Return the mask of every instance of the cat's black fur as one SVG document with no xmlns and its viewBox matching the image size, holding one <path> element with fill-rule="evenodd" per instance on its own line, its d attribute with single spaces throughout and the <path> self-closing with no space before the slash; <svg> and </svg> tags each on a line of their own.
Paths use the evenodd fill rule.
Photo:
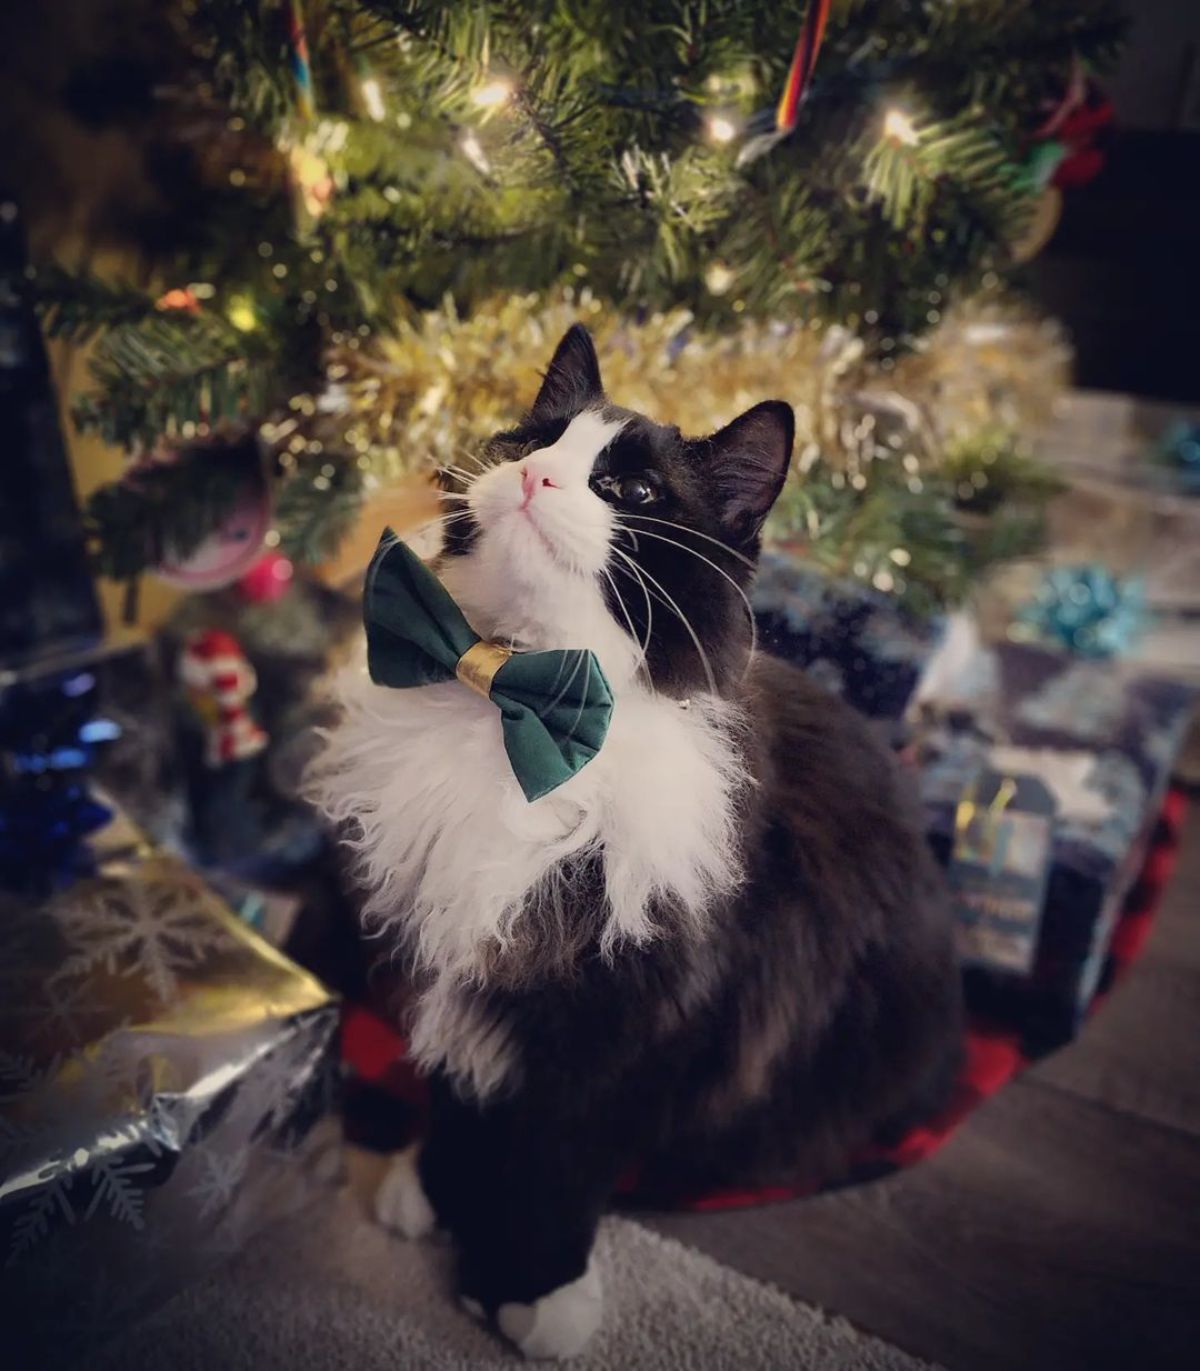
<svg viewBox="0 0 1200 1371">
<path fill-rule="evenodd" d="M 522 1068 L 512 1091 L 482 1103 L 458 1098 L 447 1079 L 433 1080 L 433 1126 L 419 1166 L 427 1194 L 458 1242 L 463 1290 L 490 1311 L 507 1301 L 530 1302 L 583 1273 L 599 1217 L 625 1172 L 640 1167 L 642 1192 L 666 1197 L 763 1176 L 836 1179 L 858 1149 L 893 1136 L 945 1097 L 961 1050 L 959 988 L 944 895 L 903 776 L 858 716 L 791 667 L 751 653 L 750 619 L 740 592 L 750 586 L 761 526 L 786 474 L 792 441 L 791 410 L 769 402 L 711 438 L 697 441 L 635 415 L 595 466 L 593 487 L 611 498 L 626 528 L 617 545 L 656 581 L 694 627 L 710 667 L 677 617 L 641 589 L 628 565 L 614 556 L 610 608 L 641 637 L 651 625 L 647 671 L 657 690 L 682 698 L 710 684 L 742 704 L 750 723 L 743 742 L 753 780 L 739 804 L 745 884 L 717 907 L 703 935 L 654 910 L 658 923 L 679 930 L 641 948 L 624 947 L 609 961 L 598 954 L 605 909 L 599 858 L 577 860 L 569 873 L 577 926 L 572 960 L 539 968 L 536 948 L 516 949 L 527 961 L 478 989 L 484 1013 L 504 1016 Z M 560 346 L 526 423 L 495 440 L 493 455 L 501 461 L 552 443 L 583 406 L 605 404 L 594 351 L 584 330 L 572 329 Z M 609 477 L 649 473 L 659 492 L 652 506 L 625 506 Z M 466 552 L 476 532 L 466 517 L 451 524 L 446 555 Z"/>
</svg>

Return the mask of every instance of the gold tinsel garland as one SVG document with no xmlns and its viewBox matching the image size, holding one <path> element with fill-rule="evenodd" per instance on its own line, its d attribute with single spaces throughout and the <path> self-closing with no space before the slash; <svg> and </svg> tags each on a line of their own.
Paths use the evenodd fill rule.
<svg viewBox="0 0 1200 1371">
<path fill-rule="evenodd" d="M 1070 352 L 1059 327 L 1006 300 L 977 300 L 950 310 L 915 349 L 897 358 L 868 359 L 860 339 L 839 327 L 816 329 L 749 321 L 734 333 L 705 333 L 684 309 L 635 319 L 620 315 L 585 291 L 563 293 L 549 301 L 529 294 L 496 299 L 464 319 L 448 304 L 368 345 L 339 346 L 329 365 L 332 392 L 323 408 L 335 418 L 343 440 L 379 482 L 424 467 L 463 463 L 491 433 L 512 425 L 531 401 L 556 342 L 572 323 L 582 320 L 595 336 L 607 392 L 617 403 L 694 434 L 709 433 L 764 397 L 789 400 L 797 413 L 798 480 L 817 458 L 853 476 L 876 458 L 896 458 L 912 473 L 937 460 L 947 443 L 988 425 L 1028 435 L 1043 422 L 1068 380 Z"/>
</svg>

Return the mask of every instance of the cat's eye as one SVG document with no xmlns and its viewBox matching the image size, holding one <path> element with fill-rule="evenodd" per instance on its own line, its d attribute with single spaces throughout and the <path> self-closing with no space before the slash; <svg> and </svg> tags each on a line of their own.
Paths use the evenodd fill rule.
<svg viewBox="0 0 1200 1371">
<path fill-rule="evenodd" d="M 655 479 L 648 473 L 616 476 L 607 476 L 600 478 L 593 483 L 599 494 L 629 506 L 644 506 L 652 503 L 659 498 L 659 487 Z"/>
</svg>

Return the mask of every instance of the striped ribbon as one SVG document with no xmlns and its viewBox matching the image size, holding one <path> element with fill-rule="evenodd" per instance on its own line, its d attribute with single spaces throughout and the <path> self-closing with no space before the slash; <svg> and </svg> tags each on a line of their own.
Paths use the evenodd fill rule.
<svg viewBox="0 0 1200 1371">
<path fill-rule="evenodd" d="M 315 117 L 315 104 L 308 46 L 301 0 L 289 0 L 288 21 L 288 33 L 292 68 L 297 90 L 297 107 L 300 114 L 306 121 Z"/>
<path fill-rule="evenodd" d="M 824 35 L 832 0 L 810 0 L 785 84 L 776 112 L 776 128 L 779 133 L 790 133 L 795 127 L 800 107 L 806 95 Z"/>
</svg>

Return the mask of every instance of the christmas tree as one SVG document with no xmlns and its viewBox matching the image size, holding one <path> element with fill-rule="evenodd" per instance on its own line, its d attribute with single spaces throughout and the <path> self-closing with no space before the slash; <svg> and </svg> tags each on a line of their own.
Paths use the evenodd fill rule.
<svg viewBox="0 0 1200 1371">
<path fill-rule="evenodd" d="M 224 419 L 253 423 L 269 448 L 276 531 L 286 548 L 302 559 L 331 551 L 367 491 L 396 472 L 455 459 L 532 395 L 535 369 L 549 357 L 551 318 L 590 316 L 602 335 L 637 358 L 637 375 L 669 377 L 690 349 L 717 368 L 678 413 L 656 415 L 697 431 L 742 400 L 724 373 L 737 357 L 746 386 L 794 399 L 802 410 L 800 470 L 777 525 L 832 567 L 873 580 L 886 551 L 912 547 L 906 577 L 895 578 L 944 599 L 991 557 L 1028 545 L 1043 476 L 1031 468 L 1015 435 L 1033 379 L 975 378 L 978 404 L 960 405 L 937 374 L 953 330 L 1035 327 L 960 303 L 993 288 L 1018 255 L 1051 176 L 1068 149 L 1054 133 L 1122 32 L 1112 0 L 813 0 L 759 7 L 738 0 L 194 0 L 181 7 L 180 50 L 162 84 L 164 117 L 207 192 L 189 240 L 163 256 L 152 289 L 42 267 L 36 284 L 50 333 L 88 339 L 95 387 L 74 404 L 75 418 L 139 457 L 134 476 L 102 493 L 90 508 L 101 568 L 126 578 L 200 542 L 223 506 L 240 498 L 201 443 Z M 986 538 L 962 525 L 988 485 L 1006 498 L 991 504 Z M 1001 530 L 997 504 L 1017 519 Z"/>
</svg>

